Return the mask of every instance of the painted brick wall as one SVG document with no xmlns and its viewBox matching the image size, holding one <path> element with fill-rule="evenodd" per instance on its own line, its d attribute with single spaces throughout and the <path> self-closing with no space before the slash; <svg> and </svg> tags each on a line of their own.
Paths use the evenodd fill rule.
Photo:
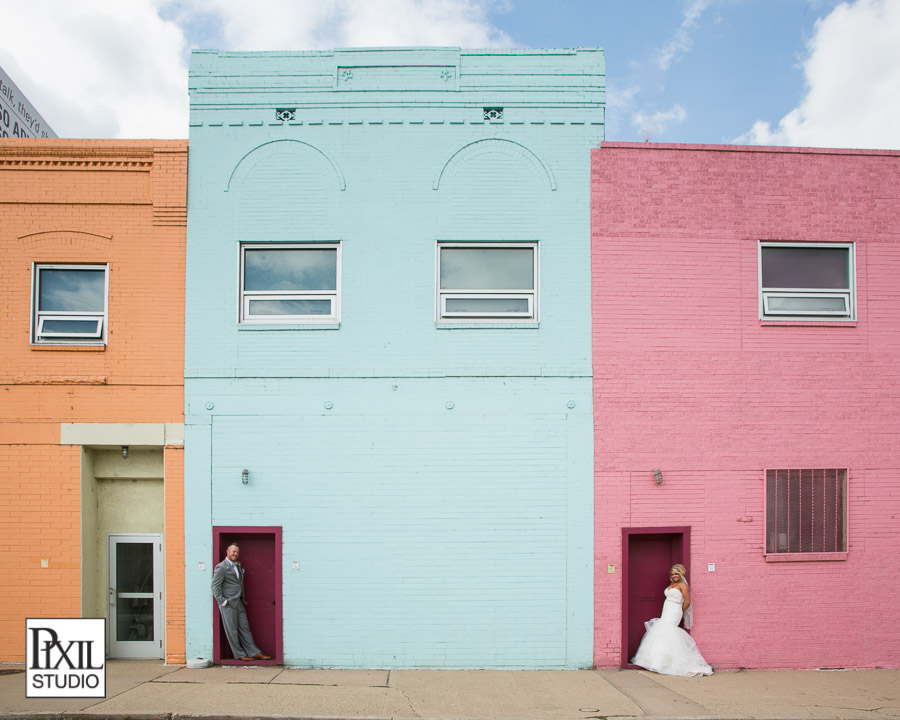
<svg viewBox="0 0 900 720">
<path fill-rule="evenodd" d="M 81 575 L 80 448 L 60 445 L 60 423 L 181 423 L 183 416 L 183 290 L 187 159 L 186 142 L 67 140 L 3 140 L 0 144 L 0 352 L 0 466 L 6 479 L 0 502 L 0 541 L 6 549 L 4 612 L 0 625 L 1 661 L 24 659 L 24 618 L 81 616 Z M 106 347 L 37 346 L 30 343 L 32 263 L 109 263 L 109 333 Z M 170 641 L 183 657 L 183 583 L 168 587 L 174 631 Z M 174 514 L 181 513 L 180 466 L 174 463 L 166 494 Z M 183 533 L 176 527 L 166 540 L 178 569 L 183 548 Z"/>
<path fill-rule="evenodd" d="M 289 380 L 234 384 L 232 397 L 210 383 L 218 412 L 211 419 L 213 459 L 205 475 L 216 525 L 281 525 L 284 529 L 284 639 L 287 663 L 348 667 L 494 667 L 561 666 L 568 653 L 590 653 L 590 617 L 583 602 L 590 570 L 590 532 L 570 537 L 571 524 L 591 506 L 591 489 L 578 481 L 590 470 L 588 447 L 569 447 L 590 432 L 591 412 L 581 379 L 550 382 L 510 381 L 502 391 L 487 379 L 436 381 L 406 378 L 375 380 Z M 186 440 L 192 452 L 204 441 L 198 432 Z M 242 468 L 250 468 L 250 484 L 240 485 Z M 489 438 L 483 437 L 486 419 L 495 423 Z M 579 406 L 571 411 L 566 404 L 575 398 Z M 191 484 L 200 480 L 196 471 L 190 471 Z"/>
<path fill-rule="evenodd" d="M 165 533 L 166 547 L 165 570 L 166 604 L 165 610 L 166 654 L 166 662 L 170 664 L 182 664 L 186 663 L 185 646 L 185 604 L 184 517 L 184 448 L 175 446 L 165 446 Z"/>
<path fill-rule="evenodd" d="M 621 572 L 607 573 L 607 565 L 622 565 L 621 527 L 690 526 L 696 638 L 705 657 L 717 668 L 875 667 L 900 665 L 900 632 L 890 618 L 900 566 L 897 520 L 900 509 L 900 285 L 900 227 L 895 210 L 900 199 L 900 153 L 606 143 L 593 153 L 593 349 L 595 420 L 596 589 L 594 658 L 598 666 L 618 666 L 621 660 Z M 761 322 L 758 313 L 757 245 L 760 240 L 856 242 L 857 321 L 842 323 Z M 765 562 L 765 468 L 847 468 L 849 472 L 849 553 L 843 562 Z M 662 469 L 664 484 L 654 484 L 652 469 Z"/>
<path fill-rule="evenodd" d="M 76 447 L 61 447 L 57 444 L 0 444 L 0 466 L 5 474 L 3 501 L 0 505 L 0 524 L 3 544 L 8 554 L 3 594 L 6 613 L 0 625 L 0 639 L 3 643 L 2 661 L 25 661 L 25 619 L 29 617 L 79 617 L 81 600 L 80 523 L 79 507 L 80 449 Z M 50 560 L 47 568 L 42 568 L 41 559 Z"/>
<path fill-rule="evenodd" d="M 603 137 L 603 54 L 595 51 L 477 51 L 437 48 L 270 54 L 195 53 L 192 63 L 187 294 L 186 412 L 188 656 L 211 654 L 210 572 L 193 570 L 211 558 L 211 525 L 283 525 L 286 663 L 359 667 L 576 667 L 590 665 L 591 522 L 589 152 Z M 342 312 L 339 328 L 261 328 L 237 324 L 239 242 L 341 241 Z M 540 248 L 540 322 L 444 327 L 435 322 L 436 242 L 441 241 L 537 241 Z M 275 121 L 275 108 L 297 108 L 293 121 Z M 484 121 L 486 106 L 504 107 L 503 120 Z M 255 480 L 240 486 L 244 466 Z"/>
</svg>

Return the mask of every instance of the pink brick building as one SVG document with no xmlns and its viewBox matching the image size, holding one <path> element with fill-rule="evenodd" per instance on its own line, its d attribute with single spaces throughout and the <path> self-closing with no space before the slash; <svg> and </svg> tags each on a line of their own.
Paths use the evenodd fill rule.
<svg viewBox="0 0 900 720">
<path fill-rule="evenodd" d="M 596 483 L 595 568 L 595 664 L 604 668 L 626 664 L 648 617 L 658 616 L 669 562 L 684 561 L 695 596 L 694 638 L 714 668 L 900 667 L 900 627 L 895 619 L 900 556 L 900 152 L 603 143 L 593 154 L 593 339 Z"/>
</svg>

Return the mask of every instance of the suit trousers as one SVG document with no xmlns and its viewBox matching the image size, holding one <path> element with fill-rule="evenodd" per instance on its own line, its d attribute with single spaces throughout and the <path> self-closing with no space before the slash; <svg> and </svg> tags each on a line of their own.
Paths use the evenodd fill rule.
<svg viewBox="0 0 900 720">
<path fill-rule="evenodd" d="M 243 657 L 251 657 L 261 652 L 254 642 L 243 603 L 240 599 L 229 599 L 226 605 L 219 608 L 226 635 L 235 659 L 239 659 Z"/>
</svg>

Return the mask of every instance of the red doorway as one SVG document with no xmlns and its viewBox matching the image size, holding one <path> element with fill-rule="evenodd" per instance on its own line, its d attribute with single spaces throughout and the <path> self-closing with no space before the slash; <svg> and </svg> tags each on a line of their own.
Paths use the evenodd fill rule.
<svg viewBox="0 0 900 720">
<path fill-rule="evenodd" d="M 244 591 L 248 618 L 255 642 L 264 653 L 272 656 L 272 660 L 254 662 L 259 665 L 283 664 L 282 628 L 282 527 L 215 526 L 213 530 L 214 565 L 224 559 L 227 546 L 233 543 L 240 546 L 240 561 L 245 573 Z M 219 616 L 218 605 L 213 601 L 214 641 L 213 658 L 215 664 L 241 664 L 234 659 Z"/>
<path fill-rule="evenodd" d="M 669 569 L 675 563 L 683 563 L 690 577 L 690 527 L 663 527 L 659 528 L 623 528 L 622 658 L 620 664 L 622 668 L 636 668 L 630 662 L 645 632 L 644 623 L 649 619 L 660 616 Z"/>
</svg>

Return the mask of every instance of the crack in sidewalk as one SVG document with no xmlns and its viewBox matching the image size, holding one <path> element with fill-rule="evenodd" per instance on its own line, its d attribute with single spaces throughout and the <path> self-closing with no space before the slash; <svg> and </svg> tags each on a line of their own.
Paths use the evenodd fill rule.
<svg viewBox="0 0 900 720">
<path fill-rule="evenodd" d="M 411 714 L 415 717 L 419 718 L 423 716 L 415 709 L 412 700 L 405 691 L 400 688 L 391 686 L 391 680 L 392 670 L 388 668 L 388 673 L 385 688 L 396 690 L 403 697 L 406 702 Z M 382 716 L 386 716 L 386 708 L 388 697 L 388 692 L 383 695 Z"/>
</svg>

